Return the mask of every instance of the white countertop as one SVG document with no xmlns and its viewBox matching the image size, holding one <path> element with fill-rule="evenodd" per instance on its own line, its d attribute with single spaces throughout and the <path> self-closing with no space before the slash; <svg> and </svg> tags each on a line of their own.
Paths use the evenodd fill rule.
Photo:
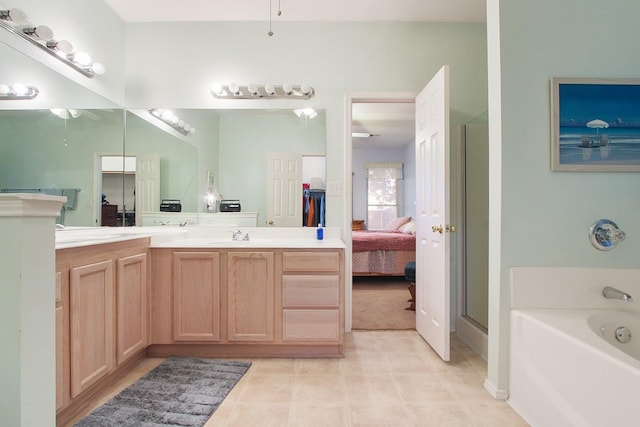
<svg viewBox="0 0 640 427">
<path fill-rule="evenodd" d="M 194 225 L 185 227 L 169 226 L 137 227 L 69 227 L 63 230 L 56 230 L 56 249 L 62 249 L 96 245 L 150 237 L 150 248 L 289 248 L 328 249 L 345 248 L 344 242 L 339 238 L 340 232 L 339 227 L 329 227 L 324 229 L 324 240 L 316 240 L 316 228 L 296 227 L 277 228 L 273 227 L 236 227 L 198 226 Z M 249 240 L 234 241 L 231 237 L 234 230 L 240 230 L 242 236 L 249 235 Z"/>
</svg>

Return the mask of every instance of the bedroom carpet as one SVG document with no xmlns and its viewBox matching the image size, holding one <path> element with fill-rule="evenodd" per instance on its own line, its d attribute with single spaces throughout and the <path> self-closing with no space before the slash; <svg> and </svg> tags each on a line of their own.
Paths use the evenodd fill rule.
<svg viewBox="0 0 640 427">
<path fill-rule="evenodd" d="M 252 363 L 248 362 L 215 359 L 178 357 L 170 357 L 157 367 L 81 420 L 76 426 L 86 427 L 113 426 L 142 426 L 146 427 L 173 426 L 203 426 L 231 390 L 249 368 Z"/>
<path fill-rule="evenodd" d="M 415 329 L 415 311 L 404 310 L 411 304 L 407 301 L 410 297 L 407 287 L 408 283 L 403 278 L 389 277 L 353 277 L 352 308 L 352 330 L 392 330 Z"/>
</svg>

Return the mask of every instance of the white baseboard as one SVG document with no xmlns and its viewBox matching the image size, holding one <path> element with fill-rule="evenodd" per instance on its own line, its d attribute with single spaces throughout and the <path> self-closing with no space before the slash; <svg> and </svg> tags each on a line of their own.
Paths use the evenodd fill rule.
<svg viewBox="0 0 640 427">
<path fill-rule="evenodd" d="M 484 388 L 488 391 L 493 398 L 499 400 L 506 400 L 509 396 L 509 394 L 507 390 L 502 390 L 498 389 L 487 379 L 486 378 L 483 384 Z"/>
</svg>

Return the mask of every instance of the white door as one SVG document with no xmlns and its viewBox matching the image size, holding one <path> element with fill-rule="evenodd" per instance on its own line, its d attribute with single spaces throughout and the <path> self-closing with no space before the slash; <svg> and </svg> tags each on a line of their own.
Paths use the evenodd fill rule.
<svg viewBox="0 0 640 427">
<path fill-rule="evenodd" d="M 416 271 L 416 329 L 444 361 L 448 361 L 450 356 L 450 310 L 449 207 L 449 111 L 448 66 L 443 66 L 416 98 L 416 191 L 417 214 Z"/>
<path fill-rule="evenodd" d="M 302 158 L 300 154 L 286 153 L 268 153 L 267 158 L 267 215 L 266 222 L 268 226 L 289 227 L 300 227 L 302 224 L 302 173 L 301 168 Z"/>
<path fill-rule="evenodd" d="M 135 198 L 135 203 L 136 219 L 135 224 L 139 226 L 143 225 L 141 215 L 150 212 L 158 212 L 160 207 L 160 159 L 158 153 L 136 154 Z"/>
</svg>

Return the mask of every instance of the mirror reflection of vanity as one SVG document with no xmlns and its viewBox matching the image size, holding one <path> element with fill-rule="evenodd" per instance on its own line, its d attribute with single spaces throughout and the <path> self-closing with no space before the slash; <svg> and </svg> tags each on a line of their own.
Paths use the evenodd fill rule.
<svg viewBox="0 0 640 427">
<path fill-rule="evenodd" d="M 148 223 L 142 218 L 170 214 L 159 211 L 159 199 L 180 200 L 181 212 L 172 216 L 179 222 L 217 223 L 206 219 L 219 215 L 206 210 L 204 199 L 208 190 L 207 175 L 213 176 L 215 189 L 223 198 L 240 200 L 242 217 L 254 218 L 257 226 L 267 225 L 267 158 L 270 153 L 292 153 L 312 162 L 314 170 L 312 178 L 324 180 L 324 162 L 319 173 L 318 160 L 324 161 L 325 147 L 325 117 L 322 111 L 314 119 L 300 118 L 290 110 L 219 110 L 193 109 L 171 110 L 198 131 L 186 137 L 151 116 L 146 108 L 126 110 L 71 82 L 49 69 L 0 43 L 0 53 L 18 68 L 33 70 L 27 83 L 40 86 L 41 96 L 31 101 L 1 101 L 0 106 L 0 131 L 3 136 L 0 146 L 0 192 L 40 192 L 63 195 L 69 198 L 58 222 L 66 226 L 131 225 L 158 225 L 155 218 Z M 159 170 L 154 209 L 142 209 L 146 195 L 143 187 L 136 188 L 136 180 L 140 178 L 140 159 L 157 155 Z M 5 79 L 15 79 L 10 72 L 0 70 L 0 84 Z M 54 97 L 48 97 L 49 88 L 73 86 L 66 91 L 54 90 Z M 103 210 L 116 213 L 115 222 L 103 216 Z M 114 157 L 116 166 L 109 165 L 103 157 Z M 298 194 L 302 205 L 303 195 L 301 187 Z M 303 183 L 310 179 L 300 177 Z"/>
</svg>

